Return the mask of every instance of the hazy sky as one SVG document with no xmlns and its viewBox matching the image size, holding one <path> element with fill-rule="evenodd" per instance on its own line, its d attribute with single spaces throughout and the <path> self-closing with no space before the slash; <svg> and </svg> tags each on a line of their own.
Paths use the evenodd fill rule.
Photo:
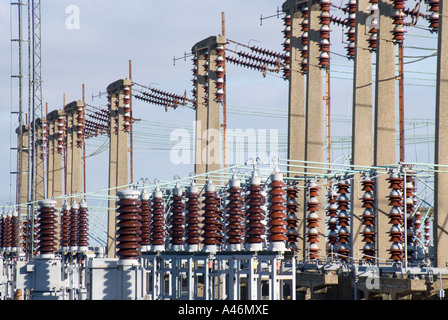
<svg viewBox="0 0 448 320">
<path fill-rule="evenodd" d="M 265 0 L 227 1 L 205 0 L 196 1 L 182 0 L 159 1 L 151 0 L 69 0 L 42 0 L 42 56 L 43 102 L 48 104 L 49 111 L 62 108 L 64 93 L 67 103 L 81 99 L 82 83 L 86 88 L 86 102 L 96 106 L 105 106 L 105 95 L 92 100 L 92 96 L 104 91 L 110 83 L 128 76 L 128 61 L 132 60 L 134 82 L 155 86 L 166 91 L 191 96 L 192 83 L 191 58 L 177 60 L 173 66 L 173 58 L 190 52 L 193 45 L 204 38 L 221 33 L 221 12 L 225 12 L 227 38 L 243 43 L 248 43 L 278 51 L 282 51 L 283 35 L 283 20 L 275 18 L 265 19 L 260 26 L 260 15 L 266 17 L 275 14 L 282 1 Z M 0 168 L 0 206 L 15 199 L 14 183 L 15 175 L 11 181 L 10 171 L 15 171 L 15 156 L 11 156 L 10 147 L 16 144 L 15 130 L 17 123 L 15 117 L 11 116 L 11 103 L 15 105 L 16 89 L 11 90 L 11 77 L 17 58 L 15 49 L 11 50 L 10 32 L 11 20 L 16 24 L 16 6 L 10 11 L 10 1 L 0 0 L 0 93 L 3 98 L 0 109 Z M 406 36 L 406 96 L 406 119 L 433 119 L 436 61 L 434 57 L 415 62 L 424 56 L 434 53 L 437 43 L 434 35 L 420 28 L 410 27 Z M 229 108 L 252 112 L 256 108 L 286 114 L 288 82 L 274 75 L 269 75 L 265 78 L 257 72 L 228 64 L 227 80 Z M 351 96 L 353 62 L 345 58 L 345 30 L 333 25 L 332 40 L 332 110 L 334 114 L 347 119 L 351 114 Z M 136 149 L 134 179 L 142 178 L 170 180 L 175 175 L 187 176 L 192 170 L 192 166 L 176 166 L 169 162 L 169 151 L 145 149 L 143 141 Z M 179 126 L 191 126 L 194 119 L 194 111 L 187 109 L 170 110 L 166 113 L 161 107 L 140 102 L 134 100 L 134 118 Z M 280 134 L 287 133 L 287 119 L 283 117 L 257 117 L 235 113 L 228 116 L 228 125 L 232 128 L 277 128 Z M 88 191 L 107 188 L 107 151 L 88 159 Z M 432 150 L 427 144 L 419 145 L 414 144 L 408 151 L 410 161 L 426 162 Z M 65 12 L 70 5 L 79 9 L 79 28 L 66 28 L 70 14 Z M 334 135 L 350 137 L 351 128 L 348 122 L 340 121 L 332 125 Z M 95 151 L 103 140 L 89 142 L 89 153 Z M 334 9 L 333 15 L 344 16 L 340 10 Z M 347 154 L 350 150 L 343 150 L 334 156 Z M 157 138 L 146 134 L 152 144 Z M 427 23 L 423 21 L 418 24 L 426 29 Z M 334 5 L 344 6 L 346 2 L 340 1 Z M 163 132 L 169 135 L 169 128 Z M 407 6 L 413 7 L 412 0 Z"/>
</svg>

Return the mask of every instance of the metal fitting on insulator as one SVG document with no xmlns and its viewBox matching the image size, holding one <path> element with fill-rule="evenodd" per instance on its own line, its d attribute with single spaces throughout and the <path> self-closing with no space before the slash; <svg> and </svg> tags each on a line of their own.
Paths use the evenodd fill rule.
<svg viewBox="0 0 448 320">
<path fill-rule="evenodd" d="M 249 182 L 249 193 L 246 198 L 247 199 L 246 222 L 246 237 L 245 241 L 248 251 L 260 251 L 263 247 L 265 232 L 265 224 L 264 211 L 262 208 L 265 204 L 265 198 L 262 192 L 263 188 L 261 185 L 261 180 L 255 170 Z"/>
<path fill-rule="evenodd" d="M 269 184 L 270 190 L 268 196 L 268 229 L 269 249 L 272 251 L 284 251 L 286 248 L 286 242 L 288 239 L 286 235 L 288 231 L 286 228 L 287 223 L 286 220 L 287 216 L 285 202 L 286 204 L 286 191 L 284 190 L 285 184 L 283 181 L 283 175 L 279 172 L 274 172 L 271 176 L 271 183 Z"/>
<path fill-rule="evenodd" d="M 38 232 L 39 252 L 42 257 L 52 258 L 56 250 L 57 243 L 56 240 L 56 218 L 55 209 L 56 201 L 54 200 L 48 199 L 46 200 L 42 200 L 38 202 L 39 208 L 38 216 L 39 222 Z"/>
<path fill-rule="evenodd" d="M 88 215 L 87 210 L 88 212 L 87 204 L 85 199 L 82 199 L 79 205 L 78 214 L 78 234 L 77 241 L 78 251 L 80 252 L 84 252 L 88 250 L 89 240 L 88 233 L 89 235 Z"/>
<path fill-rule="evenodd" d="M 176 186 L 173 191 L 172 195 L 171 214 L 169 221 L 170 225 L 170 242 L 172 251 L 183 251 L 185 243 L 185 223 L 186 219 L 185 214 L 185 208 L 186 206 L 183 199 L 183 195 L 184 191 L 180 186 Z"/>
<path fill-rule="evenodd" d="M 117 251 L 116 253 L 121 264 L 133 264 L 137 263 L 137 259 L 141 255 L 140 251 L 141 247 L 140 243 L 141 239 L 140 237 L 141 219 L 140 215 L 141 211 L 140 206 L 141 204 L 139 200 L 140 192 L 134 189 L 127 189 L 125 190 L 121 190 L 117 192 L 118 199 L 117 203 L 118 207 L 116 211 L 118 214 L 116 218 L 117 235 L 116 239 L 117 243 L 116 247 Z"/>
</svg>

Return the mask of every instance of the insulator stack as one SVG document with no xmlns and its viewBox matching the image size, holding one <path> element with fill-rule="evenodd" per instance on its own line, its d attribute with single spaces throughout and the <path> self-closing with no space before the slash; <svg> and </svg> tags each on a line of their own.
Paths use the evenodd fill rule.
<svg viewBox="0 0 448 320">
<path fill-rule="evenodd" d="M 203 214 L 204 219 L 203 220 L 202 234 L 203 238 L 204 251 L 209 252 L 216 252 L 218 248 L 218 244 L 220 243 L 219 234 L 219 220 L 218 209 L 217 205 L 215 187 L 211 181 L 208 181 L 205 187 L 205 190 L 203 204 L 204 204 L 203 209 L 204 213 Z"/>
<path fill-rule="evenodd" d="M 340 180 L 337 185 L 339 195 L 337 199 L 338 207 L 338 224 L 339 228 L 338 233 L 338 253 L 341 260 L 346 260 L 349 258 L 351 250 L 350 245 L 350 217 L 348 212 L 349 208 L 350 199 L 349 194 L 349 189 L 350 183 L 346 180 Z"/>
<path fill-rule="evenodd" d="M 362 199 L 362 208 L 364 208 L 363 214 L 361 215 L 362 223 L 364 227 L 361 233 L 363 238 L 362 241 L 365 243 L 362 249 L 363 255 L 363 259 L 372 263 L 375 256 L 375 212 L 375 182 L 369 174 L 365 174 L 361 182 L 362 190 L 364 193 Z"/>
<path fill-rule="evenodd" d="M 89 243 L 89 239 L 88 234 L 89 234 L 88 215 L 87 210 L 88 212 L 87 204 L 84 198 L 80 203 L 78 211 L 78 237 L 77 242 L 78 250 L 82 252 L 87 251 Z"/>
<path fill-rule="evenodd" d="M 11 220 L 11 250 L 12 252 L 16 252 L 18 247 L 19 233 L 18 235 L 19 229 L 19 218 L 17 210 L 14 209 L 12 213 Z"/>
<path fill-rule="evenodd" d="M 84 138 L 84 130 L 85 126 L 84 117 L 84 107 L 78 107 L 76 111 L 77 127 L 77 147 L 81 147 L 83 146 Z"/>
<path fill-rule="evenodd" d="M 249 251 L 257 251 L 262 250 L 265 232 L 265 224 L 263 223 L 265 219 L 265 212 L 262 207 L 265 203 L 265 198 L 262 192 L 261 179 L 254 170 L 252 177 L 250 179 L 247 197 L 246 222 L 246 235 L 245 242 Z"/>
<path fill-rule="evenodd" d="M 328 256 L 332 258 L 336 257 L 336 253 L 338 238 L 337 227 L 338 229 L 338 205 L 337 201 L 338 195 L 334 187 L 331 187 L 328 193 L 327 199 L 328 205 L 327 209 L 328 225 L 328 241 L 329 245 L 328 250 Z"/>
<path fill-rule="evenodd" d="M 150 251 L 150 236 L 151 224 L 150 226 L 151 218 L 151 206 L 150 195 L 147 191 L 143 191 L 140 197 L 140 201 L 141 203 L 140 207 L 141 211 L 141 232 L 140 236 L 141 240 L 140 244 L 141 246 L 141 251 L 144 252 Z"/>
<path fill-rule="evenodd" d="M 226 233 L 227 237 L 226 241 L 227 247 L 230 251 L 237 251 L 241 250 L 244 242 L 244 213 L 242 209 L 244 206 L 243 199 L 241 193 L 242 192 L 241 188 L 240 179 L 239 181 L 235 175 L 229 182 L 228 197 L 227 196 L 228 202 L 226 208 L 227 214 L 227 218 Z"/>
<path fill-rule="evenodd" d="M 215 203 L 217 207 L 217 211 L 216 212 L 218 217 L 217 222 L 218 229 L 218 233 L 217 240 L 218 238 L 220 248 L 222 248 L 225 243 L 225 239 L 224 234 L 225 230 L 224 229 L 224 219 L 222 205 L 222 200 L 221 196 L 217 193 L 216 192 Z"/>
<path fill-rule="evenodd" d="M 117 255 L 121 261 L 128 261 L 135 262 L 141 254 L 140 249 L 141 249 L 140 240 L 141 242 L 140 234 L 141 222 L 140 224 L 141 219 L 140 215 L 141 211 L 140 206 L 141 204 L 139 200 L 140 192 L 132 189 L 118 190 L 117 195 L 119 199 L 117 202 L 118 207 L 116 211 L 118 214 L 116 218 L 117 222 L 116 224 L 117 228 L 116 232 L 117 236 L 116 240 L 117 242 Z"/>
<path fill-rule="evenodd" d="M 165 204 L 162 191 L 158 187 L 153 194 L 153 198 L 151 216 L 151 251 L 164 251 L 166 242 L 166 232 L 165 209 Z"/>
<path fill-rule="evenodd" d="M 38 234 L 39 248 L 39 253 L 42 255 L 52 255 L 55 253 L 57 244 L 56 239 L 56 216 L 55 211 L 56 200 L 42 200 L 38 202 L 39 207 L 38 219 L 39 217 L 39 230 Z"/>
<path fill-rule="evenodd" d="M 291 45 L 291 17 L 288 13 L 283 19 L 284 23 L 284 28 L 283 32 L 285 40 L 283 44 L 284 54 L 283 61 L 284 65 L 283 70 L 283 75 L 284 79 L 288 79 L 290 76 L 290 67 Z"/>
<path fill-rule="evenodd" d="M 367 41 L 368 41 L 368 46 L 371 52 L 372 52 L 376 51 L 377 45 L 378 24 L 378 17 L 371 19 L 371 24 L 368 32 L 370 35 Z M 378 12 L 378 0 L 371 0 L 369 1 L 371 4 L 369 8 L 370 12 L 370 13 L 377 12 Z"/>
<path fill-rule="evenodd" d="M 207 51 L 204 55 L 204 57 L 205 61 L 203 65 L 204 71 L 204 99 L 207 104 L 209 97 L 209 83 L 208 85 L 210 67 L 209 64 L 209 55 Z"/>
<path fill-rule="evenodd" d="M 186 222 L 185 213 L 185 208 L 186 206 L 183 199 L 183 190 L 180 186 L 176 186 L 173 191 L 173 200 L 171 206 L 171 215 L 169 220 L 171 228 L 170 229 L 170 237 L 171 249 L 174 251 L 180 251 L 184 249 L 185 241 L 185 220 Z"/>
<path fill-rule="evenodd" d="M 406 237 L 408 253 L 408 259 L 411 259 L 413 257 L 413 253 L 415 249 L 413 246 L 415 244 L 414 240 L 417 234 L 414 223 L 415 221 L 414 216 L 414 212 L 416 203 L 415 194 L 415 182 L 413 176 L 412 177 L 413 171 L 407 171 L 405 184 L 406 188 L 405 198 L 406 208 L 406 215 L 407 223 Z"/>
<path fill-rule="evenodd" d="M 328 0 L 321 0 L 319 1 L 321 13 L 319 17 L 321 26 L 319 31 L 321 44 L 320 49 L 321 53 L 319 57 L 319 65 L 324 68 L 328 68 L 330 59 L 330 31 L 331 33 L 330 25 L 331 19 L 330 14 L 330 10 L 331 2 Z"/>
<path fill-rule="evenodd" d="M 65 126 L 66 128 L 65 121 L 65 117 L 62 115 L 58 117 L 57 122 L 57 152 L 61 154 L 62 153 L 64 149 L 65 135 Z"/>
<path fill-rule="evenodd" d="M 123 105 L 124 119 L 123 128 L 125 132 L 130 132 L 131 122 L 132 124 L 131 113 L 131 89 L 129 86 L 125 86 L 124 88 L 123 86 L 123 95 L 124 93 L 123 101 Z"/>
<path fill-rule="evenodd" d="M 406 15 L 405 15 L 404 11 L 405 7 L 404 4 L 406 0 L 395 0 L 393 1 L 394 5 L 394 9 L 393 20 L 394 18 L 393 24 L 395 24 L 395 26 L 392 32 L 393 36 L 393 39 L 396 44 L 401 43 L 403 42 L 404 38 L 405 31 L 404 26 L 404 19 Z"/>
<path fill-rule="evenodd" d="M 298 250 L 297 244 L 298 238 L 298 222 L 299 220 L 297 216 L 298 210 L 298 205 L 297 200 L 298 191 L 296 187 L 291 185 L 286 190 L 287 194 L 286 199 L 287 197 L 286 207 L 287 205 L 287 247 L 289 250 L 296 251 Z"/>
<path fill-rule="evenodd" d="M 389 232 L 390 236 L 390 240 L 392 244 L 390 248 L 391 259 L 395 261 L 395 262 L 403 260 L 403 229 L 402 231 L 403 220 L 402 203 L 403 199 L 402 194 L 403 184 L 403 180 L 400 175 L 396 170 L 392 170 L 388 179 L 390 184 L 389 188 L 392 189 L 389 195 L 389 205 L 392 207 L 389 213 L 390 223 L 392 226 Z"/>
<path fill-rule="evenodd" d="M 70 215 L 70 222 L 69 243 L 69 250 L 75 253 L 78 249 L 77 245 L 78 239 L 78 214 L 79 204 L 75 201 L 77 200 L 73 200 L 71 204 Z"/>
<path fill-rule="evenodd" d="M 308 7 L 303 7 L 301 10 L 303 19 L 301 22 L 301 32 L 302 30 L 301 39 L 301 55 L 302 59 L 300 64 L 301 66 L 301 70 L 302 74 L 307 72 L 308 64 L 308 40 L 309 22 L 308 17 L 309 19 L 309 14 Z"/>
<path fill-rule="evenodd" d="M 286 228 L 287 224 L 286 220 L 287 216 L 286 211 L 286 191 L 284 190 L 285 184 L 283 181 L 283 175 L 279 172 L 274 172 L 271 176 L 271 182 L 269 185 L 270 189 L 268 195 L 268 237 L 271 251 L 284 251 L 286 248 L 286 241 L 288 240 L 287 233 L 288 232 Z"/>
<path fill-rule="evenodd" d="M 346 32 L 348 45 L 346 47 L 347 51 L 347 55 L 349 59 L 353 59 L 355 54 L 355 33 L 356 27 L 355 29 L 356 23 L 356 7 L 357 5 L 356 0 L 349 0 L 348 4 L 347 5 L 347 11 L 349 15 L 348 20 L 347 18 L 348 31 Z"/>
<path fill-rule="evenodd" d="M 4 252 L 5 251 L 4 242 L 4 233 L 5 235 L 4 226 L 4 213 L 3 211 L 0 215 L 0 252 Z"/>
<path fill-rule="evenodd" d="M 428 10 L 430 14 L 428 18 L 429 22 L 430 32 L 435 33 L 433 32 L 438 32 L 439 24 L 439 0 L 429 0 L 428 3 L 429 7 Z"/>
<path fill-rule="evenodd" d="M 192 80 L 193 86 L 192 92 L 193 98 L 193 105 L 196 109 L 197 105 L 197 95 L 198 97 L 197 89 L 198 63 L 198 59 L 195 55 L 192 60 L 193 64 L 193 68 L 192 71 L 193 76 Z"/>
<path fill-rule="evenodd" d="M 306 219 L 307 223 L 307 238 L 309 255 L 309 259 L 318 259 L 320 250 L 317 244 L 319 241 L 319 233 L 317 228 L 319 223 L 320 218 L 318 216 L 318 210 L 319 203 L 318 198 L 318 192 L 319 188 L 315 181 L 311 180 L 308 184 L 308 193 L 307 210 L 309 213 Z"/>
<path fill-rule="evenodd" d="M 429 247 L 430 246 L 431 238 L 431 230 L 430 221 L 429 217 L 426 217 L 424 221 L 424 242 L 425 246 Z"/>
<path fill-rule="evenodd" d="M 216 100 L 221 103 L 224 101 L 225 89 L 225 49 L 223 45 L 218 45 L 216 48 L 216 56 L 217 54 L 216 61 Z"/>
<path fill-rule="evenodd" d="M 3 213 L 3 245 L 5 249 L 5 251 L 9 251 L 11 246 L 11 212 L 9 211 Z"/>
<path fill-rule="evenodd" d="M 69 246 L 70 226 L 70 206 L 66 203 L 68 202 L 64 201 L 60 215 L 60 247 L 63 252 L 68 251 Z"/>
<path fill-rule="evenodd" d="M 200 210 L 199 191 L 197 186 L 193 182 L 188 190 L 187 196 L 186 209 L 186 235 L 187 251 L 198 251 L 200 242 Z"/>
</svg>

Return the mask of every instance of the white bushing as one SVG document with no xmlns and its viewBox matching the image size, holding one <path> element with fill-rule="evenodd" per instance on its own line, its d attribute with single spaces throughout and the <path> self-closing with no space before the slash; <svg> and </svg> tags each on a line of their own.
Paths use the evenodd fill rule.
<svg viewBox="0 0 448 320">
<path fill-rule="evenodd" d="M 263 243 L 247 243 L 246 246 L 247 250 L 250 251 L 261 251 L 263 248 Z"/>
<path fill-rule="evenodd" d="M 117 195 L 120 200 L 128 199 L 132 199 L 137 200 L 139 197 L 141 193 L 141 192 L 135 189 L 124 189 L 126 190 L 121 190 L 117 192 Z"/>
</svg>

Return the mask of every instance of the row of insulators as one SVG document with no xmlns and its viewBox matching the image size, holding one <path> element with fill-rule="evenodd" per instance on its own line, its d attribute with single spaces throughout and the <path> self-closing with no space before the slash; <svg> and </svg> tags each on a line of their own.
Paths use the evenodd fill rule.
<svg viewBox="0 0 448 320">
<path fill-rule="evenodd" d="M 403 180 L 398 171 L 394 169 L 392 169 L 388 178 L 390 191 L 389 197 L 389 206 L 391 206 L 389 213 L 390 224 L 392 225 L 389 232 L 391 245 L 390 250 L 390 259 L 396 262 L 403 260 L 404 256 L 403 244 L 404 242 L 404 236 L 402 227 L 403 225 L 403 211 L 402 213 L 403 199 L 402 191 L 403 189 Z"/>
<path fill-rule="evenodd" d="M 376 253 L 375 248 L 376 239 L 375 234 L 375 182 L 373 178 L 367 173 L 365 173 L 361 182 L 361 190 L 363 191 L 362 200 L 362 207 L 364 210 L 361 217 L 363 228 L 361 232 L 364 245 L 362 249 L 363 255 L 363 259 L 372 263 Z"/>
<path fill-rule="evenodd" d="M 327 201 L 328 205 L 326 210 L 327 214 L 327 218 L 328 224 L 327 222 L 328 234 L 328 257 L 333 258 L 337 257 L 336 252 L 337 252 L 338 232 L 337 233 L 338 225 L 338 204 L 337 202 L 338 194 L 335 188 L 331 187 L 327 195 Z"/>
<path fill-rule="evenodd" d="M 413 257 L 414 249 L 414 245 L 417 245 L 418 229 L 420 227 L 421 223 L 419 216 L 420 214 L 416 212 L 414 217 L 414 212 L 417 202 L 415 195 L 416 190 L 415 181 L 414 177 L 412 176 L 412 172 L 407 172 L 405 184 L 405 197 L 406 219 L 407 224 L 406 237 L 408 252 L 408 259 L 411 259 Z"/>
<path fill-rule="evenodd" d="M 261 62 L 254 62 L 244 61 L 244 60 L 229 56 L 226 56 L 226 61 L 240 66 L 256 70 L 262 72 L 267 72 L 265 71 L 273 72 L 277 72 L 277 69 L 267 68 L 265 64 Z"/>
<path fill-rule="evenodd" d="M 307 210 L 308 214 L 306 220 L 307 234 L 306 232 L 307 241 L 308 259 L 319 259 L 319 252 L 320 250 L 318 245 L 319 239 L 319 233 L 318 228 L 320 219 L 318 215 L 319 207 L 318 193 L 320 188 L 314 180 L 311 180 L 307 186 L 308 193 L 307 198 Z"/>
<path fill-rule="evenodd" d="M 125 86 L 124 88 L 123 86 L 123 130 L 126 132 L 130 132 L 131 125 L 132 121 L 131 116 L 131 89 L 129 86 Z"/>
<path fill-rule="evenodd" d="M 337 200 L 338 208 L 338 246 L 337 250 L 339 257 L 342 261 L 348 260 L 350 256 L 350 217 L 349 212 L 348 214 L 350 199 L 349 192 L 350 183 L 346 180 L 340 180 L 337 184 L 337 188 L 338 196 Z"/>
<path fill-rule="evenodd" d="M 291 59 L 290 61 L 291 53 L 291 33 L 292 25 L 291 16 L 288 14 L 283 18 L 284 22 L 284 27 L 285 25 L 283 32 L 285 40 L 283 44 L 283 48 L 285 53 L 284 56 L 283 61 L 284 65 L 283 70 L 283 75 L 284 79 L 288 79 L 290 76 L 290 67 Z"/>
<path fill-rule="evenodd" d="M 193 97 L 193 105 L 196 109 L 197 105 L 197 97 L 198 95 L 197 90 L 197 86 L 198 68 L 198 60 L 197 56 L 193 56 L 192 60 L 193 64 L 193 67 L 192 71 L 193 77 L 192 79 L 193 85 L 192 93 Z"/>
<path fill-rule="evenodd" d="M 319 4 L 320 6 L 321 14 L 319 15 L 319 19 L 321 26 L 319 30 L 320 41 L 319 44 L 319 49 L 321 52 L 319 56 L 319 65 L 323 68 L 328 68 L 330 61 L 330 31 L 331 33 L 330 24 L 331 20 L 330 11 L 331 2 L 328 0 L 320 0 Z"/>
<path fill-rule="evenodd" d="M 39 243 L 39 249 L 42 255 L 44 249 L 48 253 L 55 253 L 59 244 L 61 252 L 71 252 L 86 251 L 89 244 L 89 231 L 87 202 L 83 199 L 79 204 L 74 200 L 69 204 L 65 201 L 59 214 L 60 222 L 59 243 L 55 232 L 57 224 L 56 220 L 57 214 L 54 208 L 56 202 L 52 200 L 45 200 L 41 202 L 42 206 L 40 211 L 44 210 L 47 214 L 47 216 L 43 215 L 39 215 L 39 232 L 42 232 L 43 222 L 45 226 L 45 230 L 49 230 L 45 240 L 49 242 L 45 246 L 47 249 L 42 248 L 42 242 Z M 51 216 L 48 215 L 51 210 Z M 51 228 L 52 233 L 49 232 Z"/>
<path fill-rule="evenodd" d="M 3 212 L 0 218 L 0 252 L 13 252 L 17 251 L 18 239 L 18 214 L 16 210 L 13 211 Z"/>
<path fill-rule="evenodd" d="M 306 6 L 301 8 L 302 17 L 301 26 L 301 47 L 300 52 L 301 50 L 301 55 L 302 61 L 301 59 L 300 68 L 302 73 L 306 73 L 308 68 L 308 40 L 309 22 L 308 17 L 309 19 L 309 15 L 308 6 L 307 8 Z"/>
<path fill-rule="evenodd" d="M 218 45 L 216 48 L 216 71 L 215 69 L 216 77 L 216 90 L 215 92 L 216 100 L 221 103 L 224 101 L 225 89 L 225 60 L 226 62 L 225 55 L 225 49 L 223 45 Z"/>
<path fill-rule="evenodd" d="M 86 138 L 95 137 L 102 134 L 107 134 L 109 131 L 109 126 L 103 123 L 94 122 L 86 119 L 85 124 L 85 134 Z"/>
<path fill-rule="evenodd" d="M 163 97 L 160 96 L 155 94 L 146 92 L 142 92 L 142 95 L 136 94 L 134 94 L 134 97 L 142 101 L 163 106 L 166 108 L 171 107 L 175 109 L 179 106 L 179 101 L 174 99 Z"/>
<path fill-rule="evenodd" d="M 66 128 L 65 130 L 66 126 L 65 116 L 61 115 L 59 115 L 57 121 L 57 152 L 61 154 L 63 153 L 65 142 Z"/>
<path fill-rule="evenodd" d="M 85 124 L 84 120 L 84 107 L 78 107 L 76 111 L 76 119 L 77 125 L 76 129 L 77 137 L 77 147 L 81 147 L 83 146 L 84 136 L 85 132 L 84 131 Z"/>
<path fill-rule="evenodd" d="M 347 50 L 347 55 L 349 59 L 353 59 L 355 54 L 355 43 L 356 15 L 356 7 L 357 5 L 356 0 L 349 0 L 346 11 L 348 14 L 347 23 L 348 31 L 346 32 L 347 40 L 348 44 L 346 48 Z"/>
</svg>

